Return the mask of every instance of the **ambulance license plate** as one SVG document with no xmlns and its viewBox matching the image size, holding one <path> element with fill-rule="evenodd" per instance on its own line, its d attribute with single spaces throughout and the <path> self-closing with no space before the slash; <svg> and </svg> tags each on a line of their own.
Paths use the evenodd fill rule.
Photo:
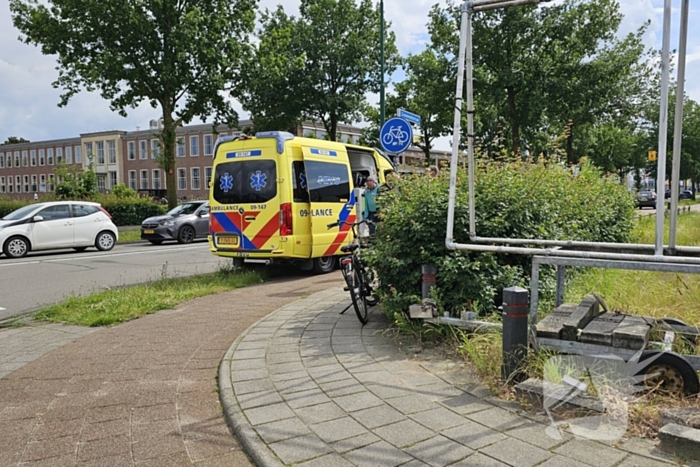
<svg viewBox="0 0 700 467">
<path fill-rule="evenodd" d="M 238 246 L 239 242 L 239 237 L 235 236 L 227 236 L 225 237 L 217 237 L 217 242 L 219 245 L 223 245 Z"/>
</svg>

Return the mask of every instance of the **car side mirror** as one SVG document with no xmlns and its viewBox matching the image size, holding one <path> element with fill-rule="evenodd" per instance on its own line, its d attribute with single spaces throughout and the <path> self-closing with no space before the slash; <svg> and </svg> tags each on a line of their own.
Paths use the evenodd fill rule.
<svg viewBox="0 0 700 467">
<path fill-rule="evenodd" d="M 44 220 L 45 219 L 41 216 L 37 215 L 32 218 L 33 222 L 40 222 Z"/>
</svg>

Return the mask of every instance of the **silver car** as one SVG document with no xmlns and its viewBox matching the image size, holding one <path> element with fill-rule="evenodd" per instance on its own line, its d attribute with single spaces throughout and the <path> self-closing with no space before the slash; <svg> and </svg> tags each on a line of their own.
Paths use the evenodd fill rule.
<svg viewBox="0 0 700 467">
<path fill-rule="evenodd" d="M 175 240 L 179 243 L 190 243 L 194 240 L 200 238 L 207 238 L 209 227 L 209 201 L 192 201 L 181 204 L 164 215 L 147 218 L 142 222 L 141 229 L 141 239 L 146 240 L 153 244 L 160 244 L 164 241 Z"/>
</svg>

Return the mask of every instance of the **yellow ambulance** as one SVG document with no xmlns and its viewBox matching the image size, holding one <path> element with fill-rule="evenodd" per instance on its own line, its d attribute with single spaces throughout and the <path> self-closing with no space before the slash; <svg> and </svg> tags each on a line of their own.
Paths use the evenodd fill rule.
<svg viewBox="0 0 700 467">
<path fill-rule="evenodd" d="M 328 229 L 328 224 L 343 221 L 350 223 L 356 219 L 354 188 L 361 186 L 367 176 L 374 175 L 382 185 L 386 182 L 385 176 L 396 169 L 387 156 L 375 149 L 344 143 L 297 137 L 287 132 L 272 131 L 257 133 L 255 137 L 227 136 L 219 138 L 215 147 L 210 189 L 210 213 L 209 246 L 214 255 L 233 258 L 234 265 L 239 266 L 246 262 L 297 261 L 304 270 L 312 269 L 318 273 L 327 273 L 335 268 L 341 246 L 348 244 L 352 239 L 350 224 L 342 224 L 338 227 Z"/>
</svg>

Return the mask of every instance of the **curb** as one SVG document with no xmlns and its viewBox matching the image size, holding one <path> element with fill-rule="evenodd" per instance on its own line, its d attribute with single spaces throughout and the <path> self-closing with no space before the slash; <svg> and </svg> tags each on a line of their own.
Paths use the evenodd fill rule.
<svg viewBox="0 0 700 467">
<path fill-rule="evenodd" d="M 254 323 L 232 343 L 224 356 L 219 368 L 218 376 L 219 396 L 226 422 L 234 436 L 238 439 L 247 455 L 252 458 L 256 466 L 263 467 L 285 467 L 273 454 L 270 449 L 261 439 L 249 423 L 239 406 L 234 394 L 231 378 L 231 364 L 233 354 L 242 339 L 247 336 L 249 330 L 268 317 L 274 314 L 279 310 L 275 310 Z"/>
</svg>

